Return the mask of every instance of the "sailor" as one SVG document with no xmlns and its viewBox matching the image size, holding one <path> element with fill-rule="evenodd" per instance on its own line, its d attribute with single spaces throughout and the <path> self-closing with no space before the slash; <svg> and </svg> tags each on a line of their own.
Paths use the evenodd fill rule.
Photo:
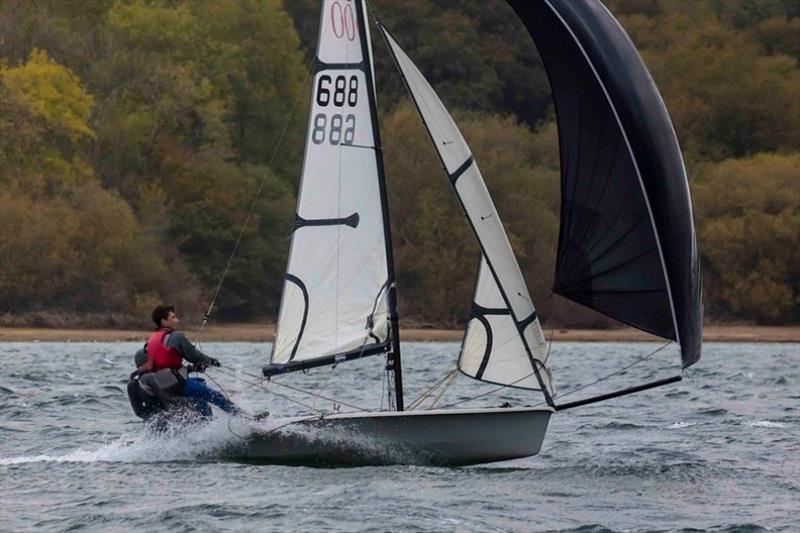
<svg viewBox="0 0 800 533">
<path fill-rule="evenodd" d="M 138 369 L 131 375 L 131 380 L 128 386 L 128 394 L 135 413 L 142 418 L 147 419 L 174 404 L 188 402 L 192 408 L 202 416 L 211 417 L 211 411 L 208 402 L 232 414 L 239 414 L 239 409 L 222 394 L 207 386 L 202 378 L 188 378 L 189 371 L 203 372 L 209 366 L 220 366 L 219 361 L 202 353 L 191 344 L 184 333 L 177 330 L 179 321 L 173 305 L 159 305 L 152 311 L 152 318 L 157 328 L 142 349 L 138 350 L 134 358 Z M 183 365 L 184 359 L 192 364 L 188 367 Z"/>
</svg>

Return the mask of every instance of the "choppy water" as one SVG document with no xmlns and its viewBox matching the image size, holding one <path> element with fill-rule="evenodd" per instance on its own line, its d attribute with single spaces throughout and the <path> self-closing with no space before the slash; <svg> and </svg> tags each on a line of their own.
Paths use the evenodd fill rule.
<svg viewBox="0 0 800 533">
<path fill-rule="evenodd" d="M 0 346 L 0 528 L 4 531 L 262 531 L 670 531 L 800 531 L 800 347 L 796 344 L 707 344 L 702 361 L 688 372 L 682 383 L 554 415 L 540 456 L 509 462 L 462 468 L 395 466 L 336 469 L 247 465 L 228 462 L 217 452 L 248 428 L 246 421 L 221 418 L 188 434 L 160 436 L 147 433 L 130 411 L 124 389 L 136 343 L 6 343 Z M 282 382 L 321 392 L 317 400 L 272 385 L 270 389 L 317 408 L 333 408 L 326 396 L 375 410 L 381 403 L 382 361 L 373 358 L 301 375 L 280 378 Z M 553 346 L 555 378 L 563 394 L 627 364 L 659 347 L 651 344 L 558 343 Z M 408 402 L 452 367 L 457 344 L 408 343 L 403 350 Z M 304 408 L 219 372 L 210 374 L 232 398 L 249 410 L 271 409 L 271 424 Z M 676 353 L 670 348 L 637 365 L 617 379 L 563 398 L 564 400 L 674 374 Z M 207 344 L 202 350 L 220 358 L 227 368 L 257 375 L 268 351 L 263 345 L 245 343 Z M 538 395 L 513 391 L 484 397 L 464 406 L 528 405 L 540 402 Z M 460 376 L 441 402 L 452 402 L 492 389 Z"/>
</svg>

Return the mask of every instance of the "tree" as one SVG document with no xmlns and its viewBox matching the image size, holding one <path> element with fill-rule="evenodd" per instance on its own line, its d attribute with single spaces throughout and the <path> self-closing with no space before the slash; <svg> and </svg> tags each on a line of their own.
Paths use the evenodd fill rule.
<svg viewBox="0 0 800 533">
<path fill-rule="evenodd" d="M 800 144 L 800 101 L 796 96 L 800 78 L 796 60 L 785 55 L 767 55 L 753 36 L 714 16 L 709 4 L 704 2 L 660 2 L 657 17 L 632 14 L 619 17 L 621 22 L 637 45 L 663 95 L 684 151 L 702 158 L 718 160 L 766 151 L 794 149 Z"/>
<path fill-rule="evenodd" d="M 766 322 L 793 323 L 800 319 L 800 196 L 798 176 L 800 169 L 800 155 L 759 154 L 749 158 L 728 160 L 715 164 L 708 164 L 695 181 L 694 198 L 698 216 L 698 236 L 704 269 L 705 285 L 712 314 L 729 316 Z"/>
<path fill-rule="evenodd" d="M 83 182 L 93 174 L 84 156 L 84 149 L 95 134 L 88 121 L 92 110 L 93 98 L 84 88 L 77 77 L 68 69 L 49 58 L 46 52 L 34 49 L 25 63 L 16 67 L 0 66 L 0 89 L 2 96 L 3 117 L 0 121 L 0 129 L 3 133 L 0 144 L 4 156 L 0 162 L 2 173 L 0 179 L 8 186 L 17 187 L 31 192 L 47 190 L 52 193 L 72 184 Z"/>
</svg>

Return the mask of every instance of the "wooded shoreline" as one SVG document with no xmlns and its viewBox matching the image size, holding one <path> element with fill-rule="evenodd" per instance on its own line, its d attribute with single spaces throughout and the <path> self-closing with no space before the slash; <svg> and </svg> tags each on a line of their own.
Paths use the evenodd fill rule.
<svg viewBox="0 0 800 533">
<path fill-rule="evenodd" d="M 144 341 L 151 332 L 144 330 L 35 328 L 17 327 L 0 327 L 0 342 L 111 342 Z M 704 342 L 800 342 L 800 326 L 784 326 L 780 327 L 743 325 L 713 325 L 704 327 Z M 201 332 L 187 328 L 190 339 L 211 342 L 265 342 L 273 340 L 274 325 L 240 324 L 216 324 Z M 546 338 L 556 341 L 600 342 L 657 342 L 661 339 L 643 332 L 627 329 L 590 330 L 586 329 L 555 329 L 545 331 Z M 402 329 L 400 335 L 402 341 L 425 342 L 460 342 L 464 333 L 460 330 L 426 329 Z"/>
</svg>

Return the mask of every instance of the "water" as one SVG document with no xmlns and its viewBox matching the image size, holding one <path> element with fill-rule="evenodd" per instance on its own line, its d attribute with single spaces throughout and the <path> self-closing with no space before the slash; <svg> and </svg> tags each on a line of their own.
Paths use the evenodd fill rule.
<svg viewBox="0 0 800 533">
<path fill-rule="evenodd" d="M 222 417 L 188 434 L 152 435 L 131 414 L 124 389 L 137 343 L 4 343 L 0 348 L 0 528 L 4 531 L 262 531 L 715 531 L 800 531 L 800 347 L 796 344 L 706 344 L 703 358 L 681 383 L 554 415 L 540 456 L 508 462 L 470 467 L 391 466 L 329 469 L 238 464 L 224 460 L 220 450 L 248 429 L 247 421 Z M 379 357 L 283 378 L 279 381 L 322 393 L 317 400 L 273 385 L 269 389 L 287 396 L 281 398 L 219 372 L 210 374 L 234 400 L 251 412 L 270 408 L 272 424 L 304 409 L 292 401 L 333 409 L 328 397 L 371 409 L 379 408 L 383 381 Z M 562 394 L 587 384 L 659 348 L 655 344 L 557 343 L 553 348 L 554 375 Z M 407 343 L 404 354 L 407 399 L 412 400 L 453 366 L 456 343 Z M 562 401 L 675 374 L 675 350 L 671 346 L 604 384 L 565 397 Z M 221 359 L 227 369 L 257 374 L 269 347 L 248 343 L 206 344 L 201 349 Z M 529 405 L 540 402 L 538 394 L 503 390 L 463 406 Z M 492 389 L 459 376 L 441 403 L 455 402 Z"/>
</svg>

